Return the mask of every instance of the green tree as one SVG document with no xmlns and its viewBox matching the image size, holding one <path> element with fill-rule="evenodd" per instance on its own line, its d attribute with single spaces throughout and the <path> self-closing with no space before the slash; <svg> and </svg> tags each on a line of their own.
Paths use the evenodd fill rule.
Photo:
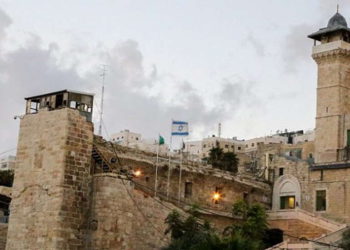
<svg viewBox="0 0 350 250">
<path fill-rule="evenodd" d="M 266 215 L 264 208 L 259 205 L 248 206 L 245 202 L 239 201 L 233 205 L 233 214 L 242 218 L 242 221 L 231 226 L 226 229 L 223 235 L 219 235 L 211 226 L 208 222 L 200 222 L 198 207 L 193 207 L 188 211 L 189 215 L 186 219 L 182 218 L 178 212 L 174 211 L 169 214 L 166 220 L 168 227 L 165 233 L 171 233 L 171 242 L 169 246 L 163 249 L 170 250 L 257 250 L 264 249 L 263 238 L 267 228 Z"/>
<path fill-rule="evenodd" d="M 3 186 L 12 187 L 14 178 L 14 171 L 12 170 L 3 170 L 5 171 L 0 171 L 0 186 Z"/>
<path fill-rule="evenodd" d="M 218 142 L 217 142 L 215 147 L 212 148 L 209 153 L 208 163 L 211 164 L 214 168 L 218 168 L 223 170 L 232 172 L 236 173 L 238 169 L 239 159 L 238 159 L 236 154 L 232 152 L 224 152 L 222 148 L 221 149 Z"/>
<path fill-rule="evenodd" d="M 254 204 L 250 206 L 242 200 L 234 203 L 232 212 L 234 216 L 242 218 L 240 221 L 226 228 L 223 235 L 230 236 L 232 241 L 236 241 L 240 242 L 249 239 L 251 245 L 251 249 L 264 249 L 264 241 L 265 234 L 268 228 L 267 223 L 267 215 L 265 209 L 259 204 Z"/>
<path fill-rule="evenodd" d="M 221 241 L 219 237 L 215 233 L 208 222 L 205 221 L 201 223 L 198 216 L 199 216 L 198 207 L 194 206 L 188 210 L 189 215 L 186 219 L 182 219 L 179 213 L 174 209 L 167 217 L 165 221 L 168 226 L 167 231 L 166 229 L 165 234 L 171 233 L 171 238 L 172 240 L 169 246 L 163 249 L 170 250 L 218 250 L 222 248 L 219 248 Z"/>
<path fill-rule="evenodd" d="M 342 241 L 340 245 L 340 247 L 344 249 L 345 250 L 350 250 L 350 228 L 349 228 L 345 231 L 344 232 L 342 236 Z"/>
</svg>

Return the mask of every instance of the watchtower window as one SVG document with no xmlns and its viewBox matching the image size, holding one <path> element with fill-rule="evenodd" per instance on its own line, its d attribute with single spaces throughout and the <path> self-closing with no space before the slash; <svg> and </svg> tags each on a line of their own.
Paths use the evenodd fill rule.
<svg viewBox="0 0 350 250">
<path fill-rule="evenodd" d="M 75 108 L 73 109 L 77 108 L 77 104 L 76 101 L 70 101 L 70 106 L 68 107 L 73 108 Z"/>
<path fill-rule="evenodd" d="M 31 100 L 30 107 L 30 113 L 37 113 L 40 107 L 40 100 Z"/>
<path fill-rule="evenodd" d="M 56 94 L 56 98 L 55 107 L 58 108 L 63 106 L 63 94 L 58 94 L 57 96 Z"/>
<path fill-rule="evenodd" d="M 57 109 L 68 107 L 74 109 L 78 109 L 80 112 L 80 114 L 86 117 L 88 121 L 92 121 L 93 101 L 93 95 L 86 93 L 75 92 L 67 90 L 60 91 L 36 96 L 30 97 L 25 98 L 27 102 L 26 110 L 26 114 L 39 112 L 39 109 L 47 108 L 51 111 Z"/>
</svg>

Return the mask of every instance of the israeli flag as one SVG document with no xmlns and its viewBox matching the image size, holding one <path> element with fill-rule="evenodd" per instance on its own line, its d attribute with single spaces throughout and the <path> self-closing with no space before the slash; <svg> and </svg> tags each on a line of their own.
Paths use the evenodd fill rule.
<svg viewBox="0 0 350 250">
<path fill-rule="evenodd" d="M 172 128 L 171 135 L 174 136 L 187 136 L 189 135 L 188 122 L 180 121 L 172 121 Z"/>
</svg>

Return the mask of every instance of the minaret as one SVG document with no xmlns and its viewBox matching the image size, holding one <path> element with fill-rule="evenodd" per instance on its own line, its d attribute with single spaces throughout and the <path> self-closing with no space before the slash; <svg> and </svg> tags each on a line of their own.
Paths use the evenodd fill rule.
<svg viewBox="0 0 350 250">
<path fill-rule="evenodd" d="M 317 99 L 316 130 L 315 141 L 315 163 L 325 163 L 345 161 L 349 159 L 350 133 L 350 30 L 344 17 L 337 12 L 328 22 L 328 26 L 308 36 L 310 38 L 314 39 L 315 43 L 313 49 L 312 56 L 318 66 Z"/>
</svg>

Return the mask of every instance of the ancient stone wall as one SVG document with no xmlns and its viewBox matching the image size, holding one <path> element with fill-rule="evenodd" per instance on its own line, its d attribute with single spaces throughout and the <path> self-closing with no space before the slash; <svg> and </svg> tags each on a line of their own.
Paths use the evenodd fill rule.
<svg viewBox="0 0 350 250">
<path fill-rule="evenodd" d="M 271 200 L 271 189 L 268 184 L 246 177 L 215 169 L 209 166 L 193 166 L 186 164 L 181 165 L 181 180 L 180 177 L 180 162 L 171 162 L 171 167 L 170 176 L 168 169 L 169 162 L 167 161 L 160 161 L 158 165 L 157 195 L 179 205 L 188 205 L 196 203 L 203 207 L 221 211 L 224 210 L 231 212 L 232 204 L 238 200 L 244 199 L 251 203 L 257 202 L 263 204 L 269 209 Z M 140 177 L 134 178 L 135 182 L 141 184 L 137 187 L 154 194 L 155 186 L 156 166 L 156 156 L 153 154 L 140 154 L 140 152 L 136 152 L 130 156 L 125 148 L 117 147 L 113 150 L 110 145 L 97 140 L 95 140 L 95 144 L 107 159 L 112 159 L 117 154 L 121 161 L 123 166 L 127 167 L 131 170 L 141 170 L 142 174 Z M 212 194 L 217 191 L 222 194 L 221 199 L 216 203 L 212 198 Z M 191 189 L 190 194 L 185 194 L 186 183 L 190 183 Z M 170 181 L 168 186 L 168 176 Z M 169 195 L 166 194 L 169 189 Z"/>
<path fill-rule="evenodd" d="M 164 235 L 166 227 L 165 219 L 171 210 L 176 208 L 173 205 L 153 198 L 142 192 L 134 189 L 132 182 L 122 176 L 110 173 L 98 174 L 93 177 L 93 187 L 92 208 L 90 218 L 90 227 L 89 246 L 93 249 L 121 249 L 136 250 L 159 249 L 164 246 L 169 242 L 169 235 Z"/>
<path fill-rule="evenodd" d="M 7 249 L 83 249 L 86 233 L 86 223 L 88 207 L 88 177 L 90 168 L 93 133 L 93 125 L 80 115 L 78 111 L 66 108 L 52 111 L 42 110 L 36 114 L 26 115 L 21 121 L 16 163 L 15 177 L 12 194 L 10 221 L 8 232 Z"/>
<path fill-rule="evenodd" d="M 7 237 L 8 225 L 9 224 L 0 223 L 0 250 L 5 250 L 6 246 Z"/>
<path fill-rule="evenodd" d="M 333 219 L 342 222 L 350 222 L 350 168 L 344 168 L 342 169 L 330 169 L 311 171 L 310 176 L 310 181 L 309 186 L 310 192 L 310 205 L 311 203 L 313 208 L 312 212 L 317 213 L 327 218 Z M 326 190 L 326 211 L 316 211 L 316 190 Z"/>
<path fill-rule="evenodd" d="M 269 220 L 269 228 L 277 228 L 283 231 L 284 233 L 284 240 L 289 239 L 291 243 L 292 242 L 296 242 L 300 240 L 297 239 L 300 238 L 304 237 L 308 239 L 314 239 L 323 235 L 324 234 L 330 232 L 320 227 L 307 223 L 304 222 L 300 220 L 294 219 L 285 220 L 281 219 L 282 220 Z"/>
</svg>

